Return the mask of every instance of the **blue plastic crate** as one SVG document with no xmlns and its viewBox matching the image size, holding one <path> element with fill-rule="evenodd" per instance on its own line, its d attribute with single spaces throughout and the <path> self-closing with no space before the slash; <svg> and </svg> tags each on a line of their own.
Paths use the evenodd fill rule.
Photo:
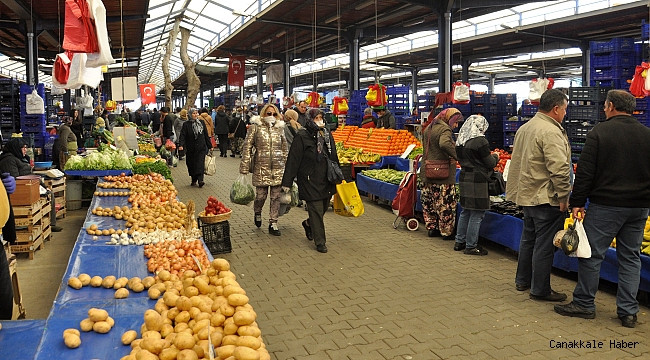
<svg viewBox="0 0 650 360">
<path fill-rule="evenodd" d="M 646 123 L 650 122 L 650 112 L 646 111 L 644 112 L 633 114 L 633 116 L 638 119 L 637 120 L 645 125 Z"/>
<path fill-rule="evenodd" d="M 603 102 L 606 98 L 607 93 L 611 88 L 609 87 L 569 87 L 569 101 L 580 101 Z"/>
<path fill-rule="evenodd" d="M 475 104 L 484 104 L 489 101 L 489 94 L 483 93 L 475 93 L 470 95 L 470 103 Z"/>
<path fill-rule="evenodd" d="M 408 96 L 410 88 L 409 86 L 393 86 L 391 87 L 387 87 L 386 92 L 387 96 L 388 95 L 404 94 Z"/>
<path fill-rule="evenodd" d="M 596 80 L 592 78 L 590 81 L 590 86 L 594 86 L 607 87 L 614 89 L 629 89 L 629 85 L 630 85 L 627 81 L 627 79 L 618 79 L 600 80 Z"/>
<path fill-rule="evenodd" d="M 618 52 L 614 52 L 606 54 L 592 54 L 590 57 L 590 64 L 592 68 L 624 67 L 630 67 L 634 68 L 637 64 L 637 54 L 634 50 L 632 51 Z"/>
<path fill-rule="evenodd" d="M 569 105 L 567 111 L 567 118 L 573 120 L 582 120 L 590 122 L 595 122 L 605 118 L 605 115 L 602 106 L 598 105 Z"/>
<path fill-rule="evenodd" d="M 528 121 L 520 121 L 522 120 L 517 121 L 505 120 L 503 122 L 503 132 L 516 132 L 523 124 L 527 122 Z"/>
<path fill-rule="evenodd" d="M 648 109 L 648 105 L 650 105 L 650 100 L 649 102 L 647 98 L 636 98 L 636 105 L 635 109 L 644 111 Z"/>
<path fill-rule="evenodd" d="M 21 132 L 38 133 L 44 132 L 46 129 L 46 125 L 43 123 L 25 123 L 21 122 L 20 127 Z"/>
<path fill-rule="evenodd" d="M 650 24 L 646 23 L 645 19 L 643 19 L 642 22 L 642 38 L 643 40 L 647 40 L 649 39 L 650 31 Z"/>
<path fill-rule="evenodd" d="M 605 53 L 617 51 L 634 51 L 634 38 L 614 38 L 609 41 L 590 41 L 590 49 L 591 53 Z"/>
<path fill-rule="evenodd" d="M 526 104 L 528 105 L 522 105 L 521 109 L 522 111 L 522 116 L 533 116 L 536 114 L 538 110 L 538 106 L 530 104 Z"/>
<path fill-rule="evenodd" d="M 592 130 L 594 126 L 594 125 L 590 124 L 584 125 L 586 124 L 565 124 L 565 128 L 567 132 L 568 137 L 573 138 L 579 139 L 586 138 L 588 132 Z"/>
<path fill-rule="evenodd" d="M 512 147 L 514 144 L 515 135 L 504 135 L 503 140 L 503 147 L 506 148 Z"/>
<path fill-rule="evenodd" d="M 633 76 L 635 71 L 634 67 L 625 68 L 621 67 L 612 67 L 610 68 L 606 68 L 592 69 L 590 75 L 592 80 L 601 80 L 624 79 L 631 79 Z"/>
</svg>

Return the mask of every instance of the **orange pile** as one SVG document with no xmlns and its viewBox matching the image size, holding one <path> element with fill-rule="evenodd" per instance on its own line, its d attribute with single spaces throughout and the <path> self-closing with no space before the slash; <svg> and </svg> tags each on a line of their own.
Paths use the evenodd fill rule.
<svg viewBox="0 0 650 360">
<path fill-rule="evenodd" d="M 346 143 L 351 134 L 353 134 L 356 130 L 360 129 L 358 127 L 354 126 L 341 126 L 343 127 L 339 127 L 336 131 L 332 132 L 332 136 L 335 142 L 336 143 L 341 142 Z"/>
<path fill-rule="evenodd" d="M 366 128 L 345 127 L 334 132 L 333 135 L 336 142 L 343 141 L 345 148 L 352 147 L 361 148 L 369 152 L 379 154 L 383 156 L 392 155 L 401 155 L 411 143 L 421 147 L 421 143 L 409 132 L 405 130 Z M 337 134 L 340 130 L 342 132 Z"/>
</svg>

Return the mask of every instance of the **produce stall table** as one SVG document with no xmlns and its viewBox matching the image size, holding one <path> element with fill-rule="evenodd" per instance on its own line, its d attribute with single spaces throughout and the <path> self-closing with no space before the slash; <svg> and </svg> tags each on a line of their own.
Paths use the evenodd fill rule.
<svg viewBox="0 0 650 360">
<path fill-rule="evenodd" d="M 132 175 L 132 171 L 127 169 L 123 170 L 66 170 L 63 172 L 67 175 L 73 176 L 92 177 L 115 176 L 117 176 L 123 173 L 126 175 Z"/>
<path fill-rule="evenodd" d="M 398 157 L 399 158 L 398 154 L 393 156 L 382 156 L 380 161 L 375 163 L 369 167 L 371 168 L 369 169 L 378 169 L 385 168 L 389 166 L 395 166 L 397 161 Z"/>
<path fill-rule="evenodd" d="M 36 353 L 37 348 L 42 335 L 42 331 L 46 321 L 44 320 L 19 320 L 17 321 L 2 321 L 2 330 L 0 330 L 0 347 L 3 359 L 33 359 Z"/>
<path fill-rule="evenodd" d="M 98 240 L 93 240 L 93 236 L 87 234 L 86 228 L 94 223 L 101 228 L 124 228 L 124 221 L 109 217 L 92 215 L 92 210 L 98 206 L 105 208 L 128 205 L 126 196 L 94 196 L 90 205 L 85 222 L 78 236 L 49 316 L 43 325 L 36 329 L 38 337 L 33 343 L 40 341 L 33 356 L 19 358 L 51 359 L 54 353 L 56 358 L 75 359 L 118 359 L 130 353 L 131 348 L 121 344 L 121 337 L 124 332 L 132 329 L 138 331 L 143 322 L 143 315 L 146 310 L 154 307 L 156 300 L 150 300 L 146 291 L 139 293 L 131 291 L 127 299 L 114 299 L 114 290 L 101 287 L 95 288 L 88 286 L 75 290 L 67 285 L 68 278 L 85 272 L 91 276 L 141 277 L 152 276 L 147 270 L 142 246 L 130 245 L 108 245 L 109 236 L 98 236 Z M 62 341 L 62 332 L 67 328 L 79 328 L 79 322 L 86 317 L 89 309 L 94 307 L 105 309 L 115 321 L 114 327 L 106 334 L 91 332 L 81 332 L 81 346 L 76 349 L 68 349 Z M 214 259 L 206 248 L 209 261 Z M 100 192 L 105 189 L 96 188 Z"/>
</svg>

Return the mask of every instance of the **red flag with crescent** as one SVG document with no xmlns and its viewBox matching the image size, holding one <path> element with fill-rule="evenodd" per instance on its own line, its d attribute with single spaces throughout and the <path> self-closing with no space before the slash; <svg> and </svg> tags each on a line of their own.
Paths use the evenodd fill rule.
<svg viewBox="0 0 650 360">
<path fill-rule="evenodd" d="M 140 96 L 142 105 L 143 104 L 148 104 L 155 103 L 156 101 L 156 89 L 155 84 L 141 84 L 139 85 L 140 91 Z"/>
<path fill-rule="evenodd" d="M 231 56 L 229 62 L 228 77 L 227 81 L 229 85 L 234 86 L 244 86 L 245 74 L 245 56 Z"/>
</svg>

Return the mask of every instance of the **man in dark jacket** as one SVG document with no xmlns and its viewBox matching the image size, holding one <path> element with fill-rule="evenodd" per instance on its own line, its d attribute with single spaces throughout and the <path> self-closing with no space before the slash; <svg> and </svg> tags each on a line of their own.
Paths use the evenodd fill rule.
<svg viewBox="0 0 650 360">
<path fill-rule="evenodd" d="M 224 105 L 219 105 L 216 110 L 217 110 L 214 122 L 214 134 L 218 137 L 220 154 L 221 157 L 227 157 L 227 150 L 229 147 L 229 142 L 228 135 L 229 131 L 230 117 L 226 114 L 226 110 Z"/>
<path fill-rule="evenodd" d="M 328 158 L 338 164 L 338 159 L 334 141 L 329 132 L 325 127 L 323 112 L 316 109 L 311 110 L 317 110 L 313 120 L 309 120 L 304 127 L 298 130 L 290 148 L 282 181 L 283 190 L 288 192 L 296 176 L 299 192 L 299 198 L 306 201 L 309 219 L 302 222 L 307 238 L 315 242 L 317 251 L 323 253 L 327 252 L 325 231 L 323 217 L 329 206 L 330 198 L 336 191 L 335 184 L 330 183 L 327 176 Z"/>
<path fill-rule="evenodd" d="M 137 124 L 143 126 L 148 126 L 151 120 L 149 111 L 146 109 L 141 109 L 137 112 L 140 114 L 140 124 Z"/>
<path fill-rule="evenodd" d="M 392 113 L 388 110 L 384 108 L 380 108 L 376 110 L 378 117 L 376 121 L 376 127 L 379 128 L 385 128 L 396 129 L 396 120 Z"/>
<path fill-rule="evenodd" d="M 297 120 L 300 125 L 304 127 L 307 122 L 310 121 L 309 117 L 307 114 L 307 105 L 306 101 L 302 100 L 304 101 L 300 101 L 296 107 L 296 111 L 298 112 L 298 120 Z"/>
<path fill-rule="evenodd" d="M 155 108 L 154 108 L 152 113 L 151 116 L 151 125 L 152 133 L 156 133 L 160 130 L 161 120 L 161 115 L 159 111 Z"/>
<path fill-rule="evenodd" d="M 617 241 L 616 252 L 618 263 L 617 315 L 624 327 L 634 328 L 636 324 L 639 306 L 636 298 L 639 286 L 641 266 L 640 249 L 643 239 L 644 227 L 648 217 L 650 201 L 650 163 L 648 159 L 650 152 L 650 129 L 641 124 L 631 115 L 635 109 L 636 99 L 625 90 L 609 90 L 604 107 L 607 120 L 596 125 L 588 134 L 578 163 L 574 186 L 569 202 L 574 218 L 582 220 L 592 253 L 591 258 L 579 258 L 578 281 L 573 293 L 573 301 L 564 305 L 556 305 L 554 310 L 561 315 L 591 319 L 595 318 L 595 296 L 598 289 L 600 268 L 603 260 L 613 238 Z M 589 199 L 589 208 L 585 211 L 586 199 Z"/>
</svg>

